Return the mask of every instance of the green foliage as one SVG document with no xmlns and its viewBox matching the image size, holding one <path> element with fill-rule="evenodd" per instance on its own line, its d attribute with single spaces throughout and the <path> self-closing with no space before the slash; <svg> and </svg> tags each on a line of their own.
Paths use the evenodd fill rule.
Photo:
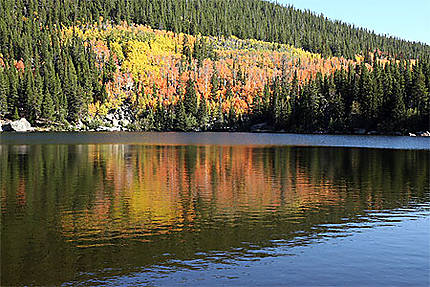
<svg viewBox="0 0 430 287">
<path fill-rule="evenodd" d="M 413 70 L 413 74 L 411 94 L 412 99 L 416 106 L 418 111 L 418 115 L 429 115 L 429 96 L 425 82 L 425 78 L 420 65 L 416 65 Z"/>
<path fill-rule="evenodd" d="M 186 113 L 192 116 L 197 116 L 198 106 L 198 101 L 196 92 L 195 87 L 194 81 L 191 77 L 187 82 L 184 98 L 184 105 Z"/>
<path fill-rule="evenodd" d="M 215 38 L 202 36 L 236 36 L 243 39 L 255 39 L 273 42 L 270 49 L 281 49 L 280 43 L 285 43 L 326 56 L 342 56 L 352 59 L 359 53 L 365 58 L 362 64 L 339 70 L 332 75 L 318 75 L 310 80 L 305 79 L 295 70 L 282 69 L 282 74 L 268 79 L 253 100 L 245 101 L 250 107 L 246 114 L 237 113 L 232 98 L 237 98 L 248 80 L 247 68 L 239 65 L 237 59 L 233 59 L 233 78 L 227 83 L 216 71 L 210 79 L 211 95 L 199 96 L 192 76 L 187 82 L 184 93 L 181 84 L 177 84 L 177 99 L 167 104 L 139 104 L 139 97 L 133 108 L 140 111 L 143 128 L 149 130 L 219 130 L 264 122 L 289 131 L 311 132 L 319 130 L 348 131 L 354 128 L 378 129 L 389 131 L 404 128 L 415 130 L 429 129 L 430 103 L 430 46 L 419 43 L 413 43 L 390 37 L 379 36 L 369 31 L 338 22 L 329 21 L 323 17 L 271 2 L 258 0 L 153 0 L 61 1 L 60 5 L 52 0 L 28 1 L 0 1 L 0 117 L 17 118 L 25 115 L 31 122 L 41 118 L 53 122 L 74 122 L 86 117 L 89 105 L 97 102 L 106 103 L 108 95 L 106 89 L 116 83 L 115 75 L 127 52 L 122 43 L 108 40 L 107 46 L 116 51 L 116 57 L 111 53 L 96 56 L 93 42 L 84 40 L 74 30 L 72 36 L 65 41 L 58 27 L 82 26 L 99 20 L 101 28 L 108 22 L 126 21 L 163 29 L 197 35 L 195 42 L 185 35 L 181 44 L 175 45 L 175 50 L 184 57 L 177 67 L 179 74 L 186 73 L 194 75 L 207 59 L 217 59 Z M 238 49 L 242 42 L 232 37 L 230 49 Z M 218 92 L 226 88 L 225 103 L 221 102 Z M 142 36 L 127 34 L 128 39 Z M 379 60 L 387 60 L 384 66 Z M 157 94 L 155 83 L 153 94 Z"/>
<path fill-rule="evenodd" d="M 8 113 L 8 103 L 7 99 L 9 92 L 9 86 L 7 74 L 6 76 L 1 68 L 0 70 L 0 118 L 4 118 L 7 113 Z"/>
<path fill-rule="evenodd" d="M 179 131 L 191 131 L 196 130 L 196 128 L 198 124 L 196 118 L 191 114 L 187 114 L 186 112 L 185 105 L 182 100 L 177 106 L 176 111 L 176 118 L 175 129 Z"/>
<path fill-rule="evenodd" d="M 51 92 L 47 91 L 46 90 L 45 95 L 43 100 L 42 117 L 45 119 L 50 122 L 52 122 L 54 119 L 55 110 L 54 109 L 55 106 L 50 93 Z"/>
<path fill-rule="evenodd" d="M 209 117 L 207 107 L 206 99 L 203 96 L 200 100 L 199 109 L 198 107 L 197 116 L 198 125 L 203 131 L 207 129 L 207 125 L 209 120 Z"/>
</svg>

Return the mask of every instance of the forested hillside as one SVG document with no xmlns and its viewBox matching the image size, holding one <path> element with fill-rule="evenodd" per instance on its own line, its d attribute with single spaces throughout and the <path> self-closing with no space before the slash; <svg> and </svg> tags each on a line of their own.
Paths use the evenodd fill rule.
<svg viewBox="0 0 430 287">
<path fill-rule="evenodd" d="M 60 130 L 82 121 L 88 129 L 111 124 L 119 118 L 128 129 L 147 130 L 248 130 L 252 125 L 263 123 L 276 129 L 298 132 L 350 132 L 357 128 L 384 132 L 429 130 L 430 49 L 428 45 L 389 38 L 292 8 L 260 0 L 180 0 L 50 1 L 0 0 L 0 118 L 15 118 L 24 117 L 37 124 L 59 124 Z"/>
</svg>

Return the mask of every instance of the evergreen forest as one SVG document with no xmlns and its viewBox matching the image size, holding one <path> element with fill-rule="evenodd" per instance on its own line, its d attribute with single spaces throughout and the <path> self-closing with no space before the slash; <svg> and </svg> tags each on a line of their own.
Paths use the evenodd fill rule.
<svg viewBox="0 0 430 287">
<path fill-rule="evenodd" d="M 313 132 L 350 133 L 358 129 L 383 133 L 401 133 L 430 130 L 430 46 L 423 43 L 411 42 L 385 35 L 378 35 L 371 31 L 288 6 L 260 0 L 0 0 L 0 119 L 17 119 L 24 117 L 34 125 L 60 130 L 77 129 L 96 129 L 101 126 L 114 126 L 117 120 L 128 130 L 179 131 L 246 131 L 259 124 L 272 130 L 304 133 Z"/>
</svg>

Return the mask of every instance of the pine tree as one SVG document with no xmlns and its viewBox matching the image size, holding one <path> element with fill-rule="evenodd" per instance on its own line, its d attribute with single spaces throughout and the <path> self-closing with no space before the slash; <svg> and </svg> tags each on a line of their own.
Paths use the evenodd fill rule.
<svg viewBox="0 0 430 287">
<path fill-rule="evenodd" d="M 360 105 L 360 110 L 361 118 L 365 127 L 369 127 L 372 123 L 374 112 L 373 107 L 374 109 L 374 100 L 372 80 L 369 72 L 366 66 L 363 63 L 360 69 L 360 77 L 358 85 L 358 102 Z"/>
<path fill-rule="evenodd" d="M 380 116 L 381 112 L 381 107 L 383 102 L 384 96 L 383 85 L 381 73 L 381 68 L 377 60 L 375 55 L 374 58 L 372 76 L 373 84 L 373 88 L 372 111 L 372 119 L 376 119 Z"/>
<path fill-rule="evenodd" d="M 8 103 L 7 99 L 9 92 L 9 85 L 7 76 L 1 68 L 0 69 L 0 118 L 5 118 L 9 111 L 8 110 Z"/>
<path fill-rule="evenodd" d="M 418 114 L 422 116 L 423 115 L 428 115 L 429 113 L 429 95 L 425 84 L 425 80 L 424 75 L 420 66 L 419 65 L 415 65 L 413 70 L 413 74 L 411 94 L 413 100 L 417 109 Z"/>
<path fill-rule="evenodd" d="M 272 118 L 271 121 L 276 127 L 280 127 L 282 123 L 282 117 L 281 112 L 282 114 L 281 98 L 281 94 L 280 96 L 281 90 L 280 84 L 278 78 L 275 78 L 275 79 L 272 86 L 271 109 L 271 114 Z"/>
<path fill-rule="evenodd" d="M 218 103 L 213 112 L 212 118 L 214 119 L 214 123 L 213 126 L 215 130 L 221 130 L 224 126 L 225 121 L 224 120 L 224 114 L 223 114 L 221 105 Z"/>
<path fill-rule="evenodd" d="M 198 101 L 196 92 L 195 87 L 194 80 L 190 77 L 187 83 L 184 98 L 184 105 L 186 113 L 195 117 L 197 115 L 198 105 Z"/>
<path fill-rule="evenodd" d="M 8 114 L 15 116 L 14 117 L 18 115 L 19 97 L 18 91 L 19 83 L 18 76 L 15 69 L 11 68 L 9 71 L 8 75 L 9 81 L 9 93 L 8 102 L 7 106 L 9 111 Z"/>
<path fill-rule="evenodd" d="M 176 122 L 175 126 L 176 130 L 183 131 L 187 131 L 188 129 L 187 115 L 185 110 L 185 106 L 182 100 L 176 106 L 175 112 L 176 116 Z"/>
<path fill-rule="evenodd" d="M 42 117 L 49 122 L 52 122 L 54 119 L 55 110 L 54 103 L 52 99 L 51 95 L 49 91 L 46 91 L 44 96 L 43 103 L 42 113 Z"/>
<path fill-rule="evenodd" d="M 67 118 L 68 120 L 73 122 L 78 120 L 81 112 L 82 106 L 82 100 L 81 95 L 79 90 L 78 81 L 75 68 L 71 59 L 69 58 L 66 64 L 66 75 L 64 83 L 63 81 L 64 93 L 66 97 L 68 105 Z"/>
<path fill-rule="evenodd" d="M 27 65 L 24 73 L 25 73 L 24 77 L 20 84 L 21 88 L 20 90 L 19 101 L 20 104 L 19 107 L 20 114 L 32 120 L 34 119 L 31 110 L 32 105 L 35 98 L 34 77 L 30 67 Z"/>
<path fill-rule="evenodd" d="M 206 130 L 209 119 L 208 116 L 207 105 L 206 100 L 204 96 L 201 96 L 200 100 L 199 109 L 198 107 L 197 117 L 198 123 L 202 130 Z"/>
<path fill-rule="evenodd" d="M 34 86 L 33 97 L 31 105 L 31 117 L 34 119 L 39 119 L 42 113 L 43 93 L 43 80 L 39 72 L 39 71 L 38 67 L 35 72 L 34 82 Z"/>
<path fill-rule="evenodd" d="M 406 118 L 406 112 L 405 105 L 403 99 L 403 94 L 400 83 L 397 79 L 394 79 L 393 84 L 393 89 L 391 97 L 390 96 L 391 102 L 391 114 L 389 118 L 391 121 L 391 125 L 392 123 L 391 129 L 401 129 Z"/>
</svg>

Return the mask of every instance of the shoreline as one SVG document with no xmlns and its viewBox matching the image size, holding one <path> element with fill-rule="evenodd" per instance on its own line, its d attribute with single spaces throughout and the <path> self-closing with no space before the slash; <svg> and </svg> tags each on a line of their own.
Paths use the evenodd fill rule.
<svg viewBox="0 0 430 287">
<path fill-rule="evenodd" d="M 277 129 L 265 122 L 248 126 L 248 128 L 240 128 L 230 127 L 207 130 L 189 130 L 185 131 L 179 130 L 148 130 L 140 129 L 135 126 L 115 126 L 115 127 L 103 125 L 96 127 L 90 127 L 80 122 L 74 125 L 63 125 L 56 123 L 46 126 L 39 126 L 33 127 L 24 117 L 19 120 L 14 121 L 8 120 L 0 120 L 0 134 L 7 133 L 20 133 L 24 132 L 31 133 L 72 132 L 81 133 L 115 133 L 119 132 L 138 133 L 146 132 L 165 133 L 169 132 L 188 133 L 244 133 L 267 134 L 284 134 L 307 135 L 329 135 L 350 136 L 354 135 L 361 136 L 398 136 L 421 137 L 430 137 L 430 131 L 393 131 L 387 132 L 369 129 L 359 128 L 352 128 L 351 132 L 339 131 L 309 131 L 303 132 L 291 130 Z"/>
<path fill-rule="evenodd" d="M 109 130 L 105 127 L 101 127 L 97 129 L 54 129 L 33 127 L 29 130 L 24 131 L 0 130 L 0 134 L 40 133 L 38 134 L 49 133 L 125 133 L 239 133 L 262 134 L 283 134 L 306 135 L 317 135 L 340 136 L 379 136 L 402 137 L 430 137 L 430 131 L 406 132 L 383 132 L 371 130 L 372 131 L 358 132 L 331 132 L 327 131 L 303 132 L 279 130 L 269 130 L 231 129 L 209 130 L 204 131 L 200 130 L 181 131 L 179 130 L 130 130 L 126 129 L 120 130 Z"/>
<path fill-rule="evenodd" d="M 19 146 L 44 145 L 85 145 L 89 144 L 112 145 L 126 145 L 199 146 L 244 146 L 267 147 L 271 146 L 300 147 L 356 148 L 414 150 L 430 150 L 430 137 L 424 137 L 393 136 L 353 135 L 296 134 L 284 133 L 215 132 L 101 132 L 11 132 L 0 134 L 0 146 L 16 145 Z"/>
</svg>

